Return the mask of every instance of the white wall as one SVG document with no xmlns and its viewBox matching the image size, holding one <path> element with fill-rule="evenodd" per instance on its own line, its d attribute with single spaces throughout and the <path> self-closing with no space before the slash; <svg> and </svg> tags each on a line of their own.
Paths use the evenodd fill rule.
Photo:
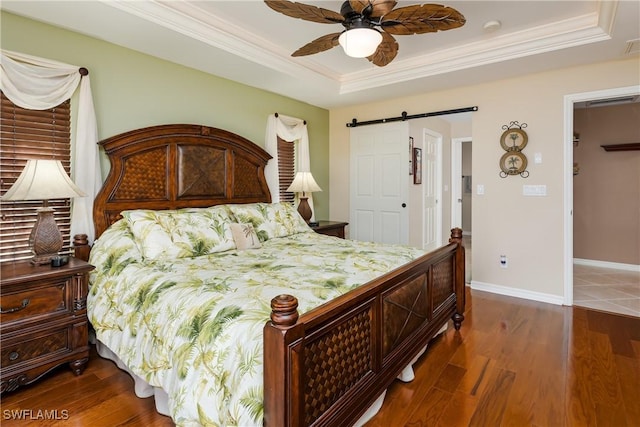
<svg viewBox="0 0 640 427">
<path fill-rule="evenodd" d="M 349 131 L 345 124 L 355 117 L 360 121 L 395 116 L 400 110 L 412 114 L 473 106 L 479 106 L 472 119 L 474 189 L 477 184 L 485 185 L 485 196 L 473 195 L 473 275 L 477 287 L 485 286 L 537 299 L 561 302 L 564 296 L 563 207 L 564 175 L 564 95 L 640 84 L 640 62 L 636 58 L 529 75 L 495 82 L 335 109 L 330 110 L 330 215 L 332 220 L 349 220 L 349 162 Z M 503 126 L 513 120 L 528 124 L 529 143 L 523 152 L 529 159 L 529 178 L 514 177 L 500 178 L 498 162 L 502 152 L 499 141 Z M 522 184 L 542 184 L 547 186 L 547 197 L 526 197 L 522 195 Z M 499 268 L 499 254 L 508 255 L 509 269 Z M 536 151 L 542 154 L 543 164 L 533 164 L 533 155 Z"/>
</svg>

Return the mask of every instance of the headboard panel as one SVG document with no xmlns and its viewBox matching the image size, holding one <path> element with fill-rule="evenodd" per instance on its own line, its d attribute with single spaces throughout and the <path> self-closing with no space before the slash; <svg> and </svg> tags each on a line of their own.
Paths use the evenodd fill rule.
<svg viewBox="0 0 640 427">
<path fill-rule="evenodd" d="M 132 209 L 175 209 L 187 207 L 204 207 L 221 204 L 234 203 L 271 202 L 271 197 L 263 171 L 271 156 L 259 146 L 240 136 L 224 130 L 199 125 L 173 124 L 142 128 L 111 137 L 100 142 L 110 160 L 111 169 L 103 186 L 95 199 L 93 214 L 97 238 L 110 225 L 119 219 L 121 211 Z"/>
</svg>

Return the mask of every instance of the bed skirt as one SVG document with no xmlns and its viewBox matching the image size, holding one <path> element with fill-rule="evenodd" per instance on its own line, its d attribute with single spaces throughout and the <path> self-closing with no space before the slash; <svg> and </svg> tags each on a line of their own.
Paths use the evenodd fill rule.
<svg viewBox="0 0 640 427">
<path fill-rule="evenodd" d="M 96 346 L 97 352 L 101 357 L 112 361 L 122 370 L 128 373 L 134 381 L 134 390 L 137 397 L 142 398 L 154 397 L 156 411 L 160 414 L 171 417 L 168 405 L 168 395 L 162 388 L 152 386 L 143 379 L 130 370 L 119 358 L 115 353 L 110 350 L 107 346 L 92 336 L 91 340 Z M 362 426 L 375 416 L 382 407 L 386 394 L 385 390 L 354 425 L 356 427 Z M 411 382 L 415 377 L 413 369 L 413 365 L 424 353 L 429 345 L 426 345 L 419 353 L 401 372 L 397 379 L 403 382 Z M 445 332 L 448 327 L 448 321 L 436 334 L 434 338 Z"/>
</svg>

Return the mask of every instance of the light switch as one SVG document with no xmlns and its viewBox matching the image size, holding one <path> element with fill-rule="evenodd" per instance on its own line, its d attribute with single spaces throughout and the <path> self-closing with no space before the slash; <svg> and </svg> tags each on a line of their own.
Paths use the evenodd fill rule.
<svg viewBox="0 0 640 427">
<path fill-rule="evenodd" d="M 546 196 L 547 194 L 547 190 L 546 185 L 523 185 L 523 195 L 526 196 Z"/>
<path fill-rule="evenodd" d="M 477 187 L 477 195 L 484 195 L 485 189 L 483 184 L 478 184 Z"/>
<path fill-rule="evenodd" d="M 537 164 L 542 164 L 542 154 L 540 152 L 536 152 L 535 154 L 534 152 L 534 163 Z"/>
</svg>

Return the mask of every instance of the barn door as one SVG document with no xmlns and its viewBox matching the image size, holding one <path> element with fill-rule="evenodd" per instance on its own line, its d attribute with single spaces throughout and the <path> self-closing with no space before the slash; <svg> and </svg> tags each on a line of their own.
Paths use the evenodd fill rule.
<svg viewBox="0 0 640 427">
<path fill-rule="evenodd" d="M 350 146 L 350 237 L 357 240 L 370 241 L 393 244 L 408 244 L 408 194 L 409 176 L 408 172 L 409 158 L 408 142 L 409 138 L 409 126 L 407 122 L 392 123 L 351 128 Z"/>
</svg>

